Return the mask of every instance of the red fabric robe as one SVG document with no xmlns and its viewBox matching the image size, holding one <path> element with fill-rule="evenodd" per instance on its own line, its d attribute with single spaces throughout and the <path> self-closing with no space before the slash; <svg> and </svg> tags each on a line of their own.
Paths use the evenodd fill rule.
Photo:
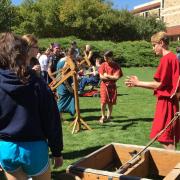
<svg viewBox="0 0 180 180">
<path fill-rule="evenodd" d="M 102 80 L 100 85 L 100 89 L 101 103 L 104 104 L 116 104 L 117 95 L 117 91 L 116 82 L 115 80 L 110 80 L 106 81 Z M 122 74 L 122 71 L 120 67 L 117 63 L 113 62 L 107 63 L 108 62 L 103 62 L 105 63 L 102 63 L 98 70 L 100 75 L 101 74 L 107 73 L 108 75 L 112 75 L 116 74 L 120 75 L 121 78 Z"/>
<path fill-rule="evenodd" d="M 155 74 L 154 75 L 154 79 L 159 82 L 161 82 L 161 86 L 156 90 L 155 89 L 154 93 L 157 97 L 157 100 L 156 109 L 151 131 L 150 138 L 154 138 L 156 135 L 158 133 L 167 125 L 174 116 L 175 113 L 179 111 L 179 104 L 178 100 L 175 96 L 171 97 L 175 92 L 179 82 L 178 81 L 180 73 L 179 64 L 178 59 L 177 61 L 176 55 L 171 52 L 164 56 L 160 59 L 160 63 Z M 180 120 L 176 120 L 176 122 L 163 133 L 157 140 L 160 142 L 170 143 L 177 142 L 180 140 Z"/>
</svg>

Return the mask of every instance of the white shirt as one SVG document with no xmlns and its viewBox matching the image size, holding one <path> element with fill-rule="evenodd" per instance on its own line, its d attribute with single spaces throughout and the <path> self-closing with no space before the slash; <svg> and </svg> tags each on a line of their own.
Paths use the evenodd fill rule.
<svg viewBox="0 0 180 180">
<path fill-rule="evenodd" d="M 41 67 L 41 71 L 47 71 L 48 69 L 48 63 L 49 59 L 47 55 L 44 54 L 39 57 L 39 62 Z"/>
</svg>

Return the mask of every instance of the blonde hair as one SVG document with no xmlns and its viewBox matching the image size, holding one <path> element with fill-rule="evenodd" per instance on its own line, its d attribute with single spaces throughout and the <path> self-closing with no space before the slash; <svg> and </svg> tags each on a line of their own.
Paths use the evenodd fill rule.
<svg viewBox="0 0 180 180">
<path fill-rule="evenodd" d="M 151 42 L 154 43 L 160 43 L 158 42 L 162 41 L 166 44 L 164 45 L 168 45 L 169 43 L 169 39 L 167 33 L 163 31 L 161 31 L 155 34 L 151 37 Z"/>
<path fill-rule="evenodd" d="M 34 35 L 30 34 L 25 34 L 27 35 L 23 35 L 22 38 L 27 41 L 29 47 L 30 47 L 38 43 L 38 40 Z"/>
</svg>

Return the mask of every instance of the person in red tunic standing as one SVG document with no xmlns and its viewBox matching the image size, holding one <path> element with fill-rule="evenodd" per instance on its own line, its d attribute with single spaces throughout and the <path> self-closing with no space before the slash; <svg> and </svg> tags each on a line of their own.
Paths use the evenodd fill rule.
<svg viewBox="0 0 180 180">
<path fill-rule="evenodd" d="M 116 82 L 119 78 L 123 76 L 122 70 L 121 69 L 119 65 L 113 61 L 113 53 L 112 51 L 108 51 L 104 54 L 104 58 L 105 62 L 100 65 L 98 72 L 99 70 L 100 79 L 102 80 L 100 86 L 101 105 L 101 117 L 99 121 L 100 123 L 104 123 L 104 121 L 106 121 L 110 120 L 112 112 L 113 106 L 115 104 L 116 104 L 117 95 L 117 91 Z M 107 106 L 107 117 L 105 116 L 106 104 Z"/>
<path fill-rule="evenodd" d="M 171 120 L 174 116 L 177 111 L 178 113 L 179 107 L 178 99 L 176 93 L 178 89 L 179 83 L 179 76 L 180 74 L 179 63 L 175 54 L 168 50 L 168 46 L 169 42 L 167 34 L 164 32 L 158 32 L 151 37 L 151 41 L 154 51 L 156 55 L 162 55 L 160 62 L 154 75 L 154 81 L 148 82 L 140 81 L 137 76 L 133 76 L 129 77 L 125 80 L 125 84 L 129 87 L 140 87 L 154 90 L 154 94 L 157 98 L 156 109 L 153 122 L 151 131 L 150 136 L 151 139 L 155 137 Z M 170 149 L 175 150 L 176 146 L 180 139 L 180 123 L 178 119 L 174 124 L 165 131 L 157 140 L 162 144 L 165 149 Z"/>
</svg>

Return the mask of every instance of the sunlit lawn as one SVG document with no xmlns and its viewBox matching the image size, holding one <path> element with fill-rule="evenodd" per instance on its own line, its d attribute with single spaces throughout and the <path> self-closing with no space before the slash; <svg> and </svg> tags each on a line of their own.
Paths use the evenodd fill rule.
<svg viewBox="0 0 180 180">
<path fill-rule="evenodd" d="M 150 141 L 149 136 L 150 131 L 155 107 L 155 98 L 152 91 L 144 89 L 136 88 L 131 89 L 124 86 L 124 79 L 129 75 L 138 75 L 139 78 L 143 80 L 152 80 L 153 75 L 155 71 L 155 68 L 146 67 L 148 68 L 123 68 L 124 76 L 118 82 L 118 101 L 116 106 L 114 106 L 113 113 L 113 121 L 102 125 L 97 122 L 100 117 L 100 98 L 96 97 L 80 97 L 80 103 L 81 115 L 84 120 L 92 129 L 91 131 L 87 130 L 83 130 L 75 134 L 71 134 L 72 128 L 69 127 L 70 122 L 74 119 L 69 114 L 65 114 L 66 121 L 63 122 L 64 144 L 64 149 L 63 153 L 64 159 L 64 164 L 61 168 L 54 170 L 53 177 L 58 172 L 62 172 L 72 163 L 103 146 L 112 142 L 130 144 L 142 145 L 146 145 Z M 156 142 L 151 146 L 158 147 L 162 147 Z M 178 146 L 178 150 L 180 150 L 180 143 Z"/>
<path fill-rule="evenodd" d="M 100 116 L 100 98 L 94 97 L 80 97 L 80 101 L 81 115 L 85 121 L 92 129 L 92 131 L 87 130 L 83 130 L 76 134 L 71 134 L 72 128 L 69 128 L 69 123 L 74 119 L 67 114 L 66 117 L 67 121 L 63 123 L 64 141 L 64 164 L 61 170 L 66 169 L 68 165 L 76 161 L 86 155 L 94 151 L 100 147 L 112 142 L 130 144 L 142 145 L 146 145 L 150 141 L 149 136 L 150 131 L 155 108 L 155 98 L 153 95 L 153 91 L 144 89 L 136 88 L 129 88 L 125 87 L 124 83 L 124 79 L 129 75 L 137 75 L 140 79 L 145 80 L 152 80 L 153 75 L 155 71 L 155 68 L 148 67 L 146 68 L 123 68 L 124 76 L 118 82 L 118 101 L 113 110 L 113 121 L 105 124 L 101 125 L 97 122 Z M 160 147 L 159 143 L 155 143 L 151 146 Z M 180 145 L 178 145 L 178 149 L 180 149 Z"/>
</svg>

